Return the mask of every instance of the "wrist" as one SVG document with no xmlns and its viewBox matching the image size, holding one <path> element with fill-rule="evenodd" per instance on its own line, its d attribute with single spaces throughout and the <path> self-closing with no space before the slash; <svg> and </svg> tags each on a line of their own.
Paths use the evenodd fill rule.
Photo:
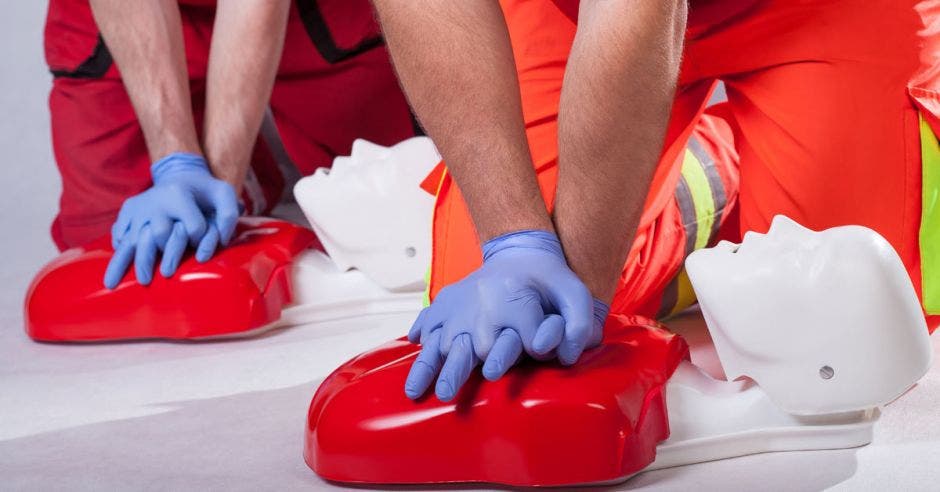
<svg viewBox="0 0 940 492">
<path fill-rule="evenodd" d="M 218 146 L 207 140 L 206 143 L 206 159 L 210 170 L 216 178 L 228 183 L 235 189 L 236 193 L 240 195 L 242 191 L 250 165 L 250 161 L 251 149 L 234 152 L 230 151 L 220 152 L 216 151 Z"/>
<path fill-rule="evenodd" d="M 549 253 L 564 261 L 564 254 L 562 246 L 556 234 L 547 230 L 535 229 L 525 229 L 503 234 L 487 241 L 482 245 L 483 261 L 485 262 L 501 252 L 511 249 L 533 249 Z"/>
<path fill-rule="evenodd" d="M 190 171 L 201 171 L 210 174 L 209 167 L 205 159 L 201 154 L 185 152 L 173 152 L 163 157 L 155 162 L 151 165 L 151 173 L 154 183 L 158 181 L 169 173 L 183 170 Z"/>
<path fill-rule="evenodd" d="M 234 169 L 227 167 L 222 168 L 218 166 L 213 166 L 211 160 L 208 165 L 210 170 L 215 176 L 216 178 L 226 182 L 233 187 L 237 195 L 241 196 L 246 177 L 246 171 L 242 171 L 238 169 Z"/>
<path fill-rule="evenodd" d="M 203 151 L 191 121 L 178 121 L 186 116 L 180 115 L 176 116 L 164 114 L 160 116 L 150 116 L 144 133 L 150 157 L 155 162 L 167 156 L 178 153 L 202 155 Z M 176 112 L 178 108 L 166 108 L 165 112 Z M 154 135 L 155 129 L 165 130 Z"/>
</svg>

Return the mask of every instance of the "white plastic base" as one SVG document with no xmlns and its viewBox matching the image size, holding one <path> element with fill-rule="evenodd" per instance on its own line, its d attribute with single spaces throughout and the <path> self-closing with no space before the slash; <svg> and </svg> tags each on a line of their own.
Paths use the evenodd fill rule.
<svg viewBox="0 0 940 492">
<path fill-rule="evenodd" d="M 657 459 L 644 470 L 651 470 L 767 452 L 853 448 L 871 443 L 874 423 L 879 419 L 880 411 L 876 408 L 862 411 L 816 416 L 797 416 L 785 413 L 771 401 L 761 388 L 749 380 L 732 382 L 714 379 L 690 362 L 682 362 L 667 385 L 667 403 L 671 436 L 657 447 Z"/>
<path fill-rule="evenodd" d="M 324 253 L 318 250 L 310 249 L 300 254 L 291 266 L 292 303 L 282 311 L 280 319 L 249 331 L 203 338 L 198 340 L 215 340 L 253 337 L 275 330 L 294 326 L 375 315 L 388 315 L 412 313 L 416 316 L 421 309 L 424 295 L 423 290 L 404 292 L 391 292 L 380 286 L 358 270 L 342 270 Z M 405 335 L 409 327 L 405 326 L 400 334 Z"/>
<path fill-rule="evenodd" d="M 379 314 L 391 314 L 412 312 L 416 314 L 421 310 L 424 295 L 423 289 L 403 292 L 392 292 L 380 286 L 358 270 L 342 270 L 323 252 L 316 250 L 309 250 L 298 256 L 293 265 L 292 275 L 293 303 L 283 311 L 277 326 L 284 327 L 354 317 Z M 403 327 L 402 334 L 406 333 L 408 327 Z"/>
</svg>

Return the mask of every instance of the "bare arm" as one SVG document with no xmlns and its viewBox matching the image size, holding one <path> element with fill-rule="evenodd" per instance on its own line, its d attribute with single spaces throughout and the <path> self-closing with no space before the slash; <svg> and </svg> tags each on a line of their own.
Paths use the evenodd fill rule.
<svg viewBox="0 0 940 492">
<path fill-rule="evenodd" d="M 206 157 L 215 176 L 232 184 L 239 191 L 246 176 L 251 154 L 272 89 L 282 52 L 290 0 L 221 0 L 218 2 L 209 61 L 204 141 Z"/>
<path fill-rule="evenodd" d="M 559 112 L 559 177 L 554 218 L 569 264 L 597 298 L 609 303 L 633 239 L 661 150 L 674 94 L 682 49 L 687 6 L 683 0 L 617 1 L 586 1 L 581 3 L 578 30 L 566 71 Z"/>
<path fill-rule="evenodd" d="M 498 3 L 493 0 L 431 0 L 420 2 L 402 2 L 394 0 L 375 0 L 386 38 L 401 82 L 424 127 L 434 139 L 466 201 L 481 242 L 504 233 L 526 229 L 554 230 L 539 191 L 525 135 L 518 84 L 507 27 Z"/>
<path fill-rule="evenodd" d="M 176 0 L 153 0 L 129 2 L 125 0 L 90 0 L 94 17 L 122 74 L 122 79 L 129 95 L 144 134 L 151 160 L 155 161 L 173 152 L 201 153 L 193 119 L 179 8 Z"/>
</svg>

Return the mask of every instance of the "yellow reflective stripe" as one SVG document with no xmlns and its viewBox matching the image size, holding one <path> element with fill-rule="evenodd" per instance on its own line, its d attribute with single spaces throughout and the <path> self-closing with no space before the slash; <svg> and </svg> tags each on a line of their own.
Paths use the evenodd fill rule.
<svg viewBox="0 0 940 492">
<path fill-rule="evenodd" d="M 677 299 L 675 304 L 668 316 L 672 316 L 684 310 L 695 303 L 697 300 L 689 278 L 684 267 L 682 268 L 675 279 L 677 286 Z"/>
<path fill-rule="evenodd" d="M 689 255 L 692 251 L 706 247 L 717 230 L 721 210 L 716 210 L 716 200 L 723 209 L 725 198 L 723 186 L 711 159 L 696 142 L 691 141 L 683 157 L 681 172 L 675 195 L 686 235 L 685 257 Z M 663 291 L 657 318 L 664 319 L 679 313 L 696 302 L 696 298 L 687 274 L 683 267 Z"/>
<path fill-rule="evenodd" d="M 701 164 L 692 151 L 686 149 L 682 165 L 681 174 L 687 183 L 693 199 L 698 226 L 694 249 L 700 249 L 707 246 L 715 219 L 715 203 L 708 177 Z"/>
<path fill-rule="evenodd" d="M 423 294 L 422 303 L 422 307 L 426 307 L 430 306 L 430 287 L 431 269 L 431 265 L 428 265 L 424 279 L 426 284 L 426 287 Z"/>
<path fill-rule="evenodd" d="M 940 314 L 940 146 L 936 136 L 925 119 L 921 115 L 920 120 L 920 130 L 922 165 L 922 184 L 923 188 L 922 213 L 919 240 L 920 245 L 923 304 L 926 312 L 931 315 Z"/>
<path fill-rule="evenodd" d="M 713 221 L 709 237 L 709 243 L 716 237 L 721 223 L 720 219 L 724 211 L 727 204 L 727 196 L 726 191 L 715 161 L 695 136 L 692 136 L 688 143 L 688 148 L 698 159 L 705 174 L 707 176 L 714 204 L 715 212 L 715 219 Z"/>
</svg>

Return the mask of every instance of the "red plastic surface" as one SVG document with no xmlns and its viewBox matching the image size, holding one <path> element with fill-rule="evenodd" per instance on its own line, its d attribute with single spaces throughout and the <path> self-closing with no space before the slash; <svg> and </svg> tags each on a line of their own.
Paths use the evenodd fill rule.
<svg viewBox="0 0 940 492">
<path fill-rule="evenodd" d="M 663 386 L 682 359 L 688 358 L 688 347 L 682 338 L 667 332 L 654 322 L 639 317 L 613 316 L 607 322 L 604 344 L 585 353 L 577 365 L 568 368 L 546 363 L 523 363 L 496 382 L 485 381 L 477 370 L 452 403 L 442 403 L 430 394 L 415 403 L 405 397 L 403 388 L 406 375 L 420 348 L 401 338 L 359 356 L 341 366 L 322 383 L 311 403 L 305 439 L 305 458 L 309 466 L 324 479 L 342 482 L 404 484 L 455 482 L 485 482 L 521 486 L 554 486 L 618 481 L 639 471 L 653 461 L 657 444 L 669 436 Z"/>
<path fill-rule="evenodd" d="M 278 319 L 283 306 L 290 302 L 289 266 L 296 255 L 317 241 L 312 231 L 283 221 L 251 219 L 240 222 L 231 243 L 206 263 L 198 263 L 189 252 L 175 275 L 168 279 L 156 272 L 150 286 L 139 285 L 132 267 L 116 289 L 108 290 L 103 285 L 103 274 L 113 252 L 109 237 L 102 238 L 84 247 L 67 250 L 44 267 L 35 277 L 28 291 L 25 304 L 26 331 L 33 339 L 43 341 L 101 341 L 152 338 L 185 339 L 230 335 L 254 330 Z"/>
</svg>

